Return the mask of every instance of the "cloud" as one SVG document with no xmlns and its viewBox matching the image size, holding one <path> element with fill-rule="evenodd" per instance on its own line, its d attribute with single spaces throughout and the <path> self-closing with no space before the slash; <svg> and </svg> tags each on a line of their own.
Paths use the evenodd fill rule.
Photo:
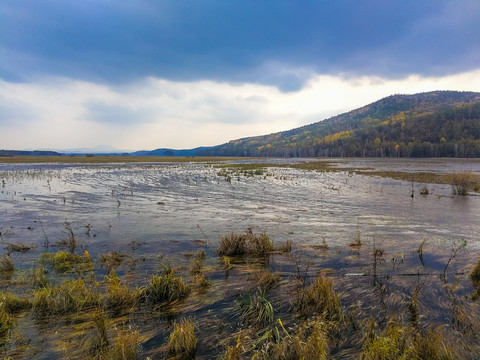
<svg viewBox="0 0 480 360">
<path fill-rule="evenodd" d="M 19 83 L 0 81 L 0 123 L 2 127 L 2 148 L 52 148 L 56 149 L 110 145 L 119 149 L 192 148 L 197 146 L 221 144 L 233 139 L 287 130 L 321 120 L 362 106 L 392 94 L 421 92 L 437 90 L 462 90 L 479 91 L 480 70 L 440 77 L 413 75 L 393 80 L 377 76 L 350 76 L 314 75 L 305 81 L 303 89 L 292 92 L 282 92 L 273 86 L 248 83 L 232 83 L 208 81 L 179 82 L 150 77 L 128 84 L 108 85 L 65 78 L 51 77 L 38 78 L 34 83 Z"/>
<path fill-rule="evenodd" d="M 274 86 L 284 92 L 299 91 L 314 74 L 359 76 L 366 75 L 394 79 L 411 75 L 438 76 L 473 70 L 480 64 L 480 46 L 476 38 L 480 30 L 480 6 L 477 0 L 463 0 L 420 1 L 416 0 L 391 1 L 375 0 L 367 2 L 352 1 L 292 1 L 264 2 L 249 0 L 239 2 L 219 1 L 180 0 L 168 2 L 153 2 L 145 0 L 127 0 L 119 2 L 113 0 L 69 2 L 26 0 L 2 2 L 0 6 L 0 79 L 29 82 L 39 76 L 56 76 L 112 86 L 131 83 L 147 77 L 159 78 L 177 82 L 192 82 L 205 81 L 254 84 Z"/>
</svg>

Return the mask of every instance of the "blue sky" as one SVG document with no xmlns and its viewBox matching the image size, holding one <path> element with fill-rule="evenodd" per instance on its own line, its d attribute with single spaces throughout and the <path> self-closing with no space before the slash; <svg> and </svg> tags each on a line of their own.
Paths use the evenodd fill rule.
<svg viewBox="0 0 480 360">
<path fill-rule="evenodd" d="M 200 1 L 88 0 L 80 1 L 0 0 L 0 124 L 3 135 L 0 141 L 0 148 L 30 149 L 37 148 L 58 149 L 105 146 L 126 150 L 152 149 L 162 147 L 185 148 L 223 143 L 231 139 L 280 131 L 318 121 L 395 93 L 411 93 L 434 90 L 480 90 L 480 1 L 412 0 L 258 1 L 204 0 Z"/>
</svg>

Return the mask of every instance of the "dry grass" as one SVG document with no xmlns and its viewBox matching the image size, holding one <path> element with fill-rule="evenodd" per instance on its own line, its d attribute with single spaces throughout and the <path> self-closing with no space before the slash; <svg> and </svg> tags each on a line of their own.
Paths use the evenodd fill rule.
<svg viewBox="0 0 480 360">
<path fill-rule="evenodd" d="M 0 306 L 7 312 L 11 314 L 15 313 L 22 310 L 27 309 L 31 307 L 31 302 L 28 300 L 19 298 L 15 295 L 11 293 L 3 291 L 0 291 Z"/>
<path fill-rule="evenodd" d="M 71 313 L 91 308 L 100 305 L 100 297 L 98 293 L 91 288 L 87 288 L 85 282 L 82 280 L 71 280 L 65 282 L 59 286 L 53 286 L 34 291 L 33 296 L 33 310 L 35 315 L 44 316 L 59 315 Z"/>
<path fill-rule="evenodd" d="M 131 291 L 127 285 L 122 285 L 119 279 L 116 274 L 113 270 L 104 278 L 105 286 L 105 293 L 102 297 L 102 301 L 106 309 L 110 309 L 117 312 L 133 307 L 137 302 L 140 294 L 138 290 Z"/>
<path fill-rule="evenodd" d="M 139 331 L 121 330 L 115 339 L 113 344 L 107 350 L 102 352 L 99 358 L 103 360 L 135 360 L 139 359 L 142 352 L 142 340 Z"/>
<path fill-rule="evenodd" d="M 401 326 L 398 322 L 396 318 L 391 318 L 388 323 L 386 328 L 378 335 L 375 334 L 376 323 L 370 326 L 369 334 L 364 342 L 361 360 L 368 360 L 410 359 L 414 360 L 452 360 L 456 358 L 448 347 L 444 343 L 442 335 L 437 331 L 429 329 L 424 336 L 412 328 Z"/>
<path fill-rule="evenodd" d="M 259 257 L 267 255 L 276 249 L 267 234 L 263 234 L 257 235 L 253 233 L 252 229 L 248 229 L 245 234 L 239 234 L 233 233 L 229 235 L 222 237 L 216 252 L 218 255 L 227 256 L 242 256 L 246 255 Z"/>
<path fill-rule="evenodd" d="M 478 178 L 470 172 L 460 172 L 452 175 L 451 180 L 452 194 L 457 195 L 468 195 L 470 190 L 477 186 L 479 182 Z"/>
<path fill-rule="evenodd" d="M 266 299 L 265 294 L 265 290 L 258 289 L 254 294 L 248 293 L 244 294 L 242 298 L 238 301 L 236 303 L 240 311 L 240 316 L 241 320 L 245 323 L 249 323 L 257 325 L 264 325 L 272 322 L 274 317 L 274 310 L 270 302 Z"/>
<path fill-rule="evenodd" d="M 184 298 L 190 293 L 190 288 L 184 281 L 182 277 L 175 275 L 174 271 L 171 269 L 161 275 L 152 275 L 148 285 L 141 289 L 140 299 L 146 303 L 154 305 L 166 301 L 170 302 Z"/>
<path fill-rule="evenodd" d="M 327 337 L 323 329 L 323 323 L 316 321 L 304 323 L 300 325 L 295 336 L 288 335 L 283 339 L 275 339 L 276 335 L 264 344 L 262 348 L 256 351 L 254 355 L 255 359 L 263 360 L 284 359 L 323 360 L 327 359 L 327 352 L 328 344 Z"/>
<path fill-rule="evenodd" d="M 6 255 L 0 255 L 0 274 L 6 274 L 13 273 L 15 269 L 13 262 L 10 256 Z"/>
<path fill-rule="evenodd" d="M 192 319 L 182 319 L 179 323 L 175 323 L 173 331 L 170 335 L 169 340 L 167 346 L 167 351 L 170 357 L 168 358 L 177 359 L 194 359 L 195 357 L 197 346 L 197 339 L 195 335 L 195 326 Z"/>
<path fill-rule="evenodd" d="M 472 284 L 474 288 L 474 292 L 472 295 L 472 300 L 476 300 L 480 298 L 480 259 L 479 261 L 472 271 L 470 275 L 470 277 Z"/>
<path fill-rule="evenodd" d="M 264 290 L 268 290 L 273 288 L 279 284 L 280 280 L 281 280 L 280 275 L 276 274 L 264 269 L 262 269 L 262 270 L 254 274 L 254 276 L 256 287 L 260 288 Z"/>
<path fill-rule="evenodd" d="M 93 270 L 93 264 L 89 257 L 78 255 L 60 250 L 55 253 L 45 253 L 40 256 L 40 263 L 52 267 L 56 272 L 61 273 L 65 273 L 71 271 L 88 271 Z"/>
<path fill-rule="evenodd" d="M 313 314 L 318 313 L 328 320 L 338 320 L 341 314 L 340 301 L 340 295 L 335 292 L 332 280 L 322 275 L 319 275 L 313 284 L 307 287 L 301 287 L 297 292 L 297 297 L 296 301 L 293 305 L 293 309 L 303 317 L 311 316 Z"/>
</svg>

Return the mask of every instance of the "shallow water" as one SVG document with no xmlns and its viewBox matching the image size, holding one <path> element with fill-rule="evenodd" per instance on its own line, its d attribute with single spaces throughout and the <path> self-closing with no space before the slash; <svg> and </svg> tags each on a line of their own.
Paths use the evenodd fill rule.
<svg viewBox="0 0 480 360">
<path fill-rule="evenodd" d="M 288 279 L 300 268 L 313 274 L 324 268 L 334 268 L 338 286 L 344 291 L 343 303 L 348 307 L 361 301 L 365 310 L 372 308 L 390 313 L 403 306 L 420 275 L 415 280 L 405 276 L 417 273 L 428 274 L 422 280 L 429 292 L 437 293 L 438 304 L 426 295 L 423 303 L 431 317 L 425 321 L 434 325 L 443 324 L 441 319 L 449 316 L 448 304 L 453 301 L 442 288 L 444 284 L 436 276 L 442 273 L 450 256 L 463 238 L 467 243 L 449 267 L 450 281 L 462 275 L 455 295 L 463 296 L 471 290 L 466 274 L 480 256 L 480 196 L 452 196 L 450 185 L 428 184 L 432 195 L 422 196 L 418 191 L 424 184 L 413 183 L 415 195 L 412 199 L 412 182 L 355 174 L 349 171 L 319 172 L 271 166 L 262 176 L 232 175 L 231 182 L 219 174 L 215 164 L 202 163 L 161 164 L 64 165 L 60 164 L 20 165 L 0 165 L 0 241 L 4 246 L 0 253 L 9 253 L 8 245 L 21 243 L 32 248 L 29 252 L 11 254 L 17 269 L 27 269 L 33 266 L 38 255 L 45 251 L 56 251 L 56 243 L 68 237 L 65 224 L 70 224 L 81 250 L 87 250 L 95 260 L 103 253 L 116 251 L 136 260 L 121 266 L 117 273 L 134 286 L 145 285 L 150 274 L 157 272 L 160 261 L 169 261 L 177 267 L 188 267 L 191 261 L 187 255 L 200 248 L 205 249 L 210 257 L 207 261 L 212 286 L 208 294 L 187 299 L 182 306 L 182 315 L 194 317 L 204 324 L 214 308 L 218 313 L 218 321 L 222 326 L 231 319 L 232 296 L 240 292 L 252 268 L 238 266 L 226 278 L 213 254 L 220 238 L 232 232 L 241 233 L 251 227 L 255 233 L 266 233 L 278 244 L 290 240 L 294 245 L 293 254 L 272 256 L 267 267 L 284 275 L 287 283 L 271 295 L 276 301 L 285 322 L 294 321 L 288 313 L 288 302 L 283 295 L 288 287 Z M 480 162 L 466 160 L 342 159 L 337 161 L 339 168 L 364 168 L 383 171 L 428 172 L 445 173 L 468 170 L 480 175 Z M 131 321 L 141 323 L 144 316 L 142 330 L 148 335 L 144 347 L 155 357 L 155 349 L 164 342 L 170 320 L 163 315 L 153 323 L 150 314 L 144 314 Z M 386 305 L 378 303 L 378 293 L 372 289 L 371 271 L 371 250 L 380 247 L 386 249 L 386 254 L 378 266 L 379 281 L 387 284 Z M 211 335 L 203 333 L 203 341 L 212 345 L 200 349 L 200 357 L 208 358 L 220 348 Z M 45 342 L 54 342 L 55 335 L 33 327 L 27 317 L 26 333 L 42 332 Z M 359 233 L 364 246 L 357 252 L 348 246 Z M 36 354 L 34 358 L 61 357 L 57 351 L 44 350 Z M 300 159 L 267 159 L 268 164 L 304 161 Z M 424 256 L 420 260 L 416 251 L 425 239 Z M 328 250 L 317 250 L 324 240 L 329 246 Z M 480 311 L 475 304 L 468 304 L 473 313 Z M 95 271 L 100 277 L 105 271 L 98 265 Z M 395 282 L 384 281 L 381 276 L 390 276 Z M 159 321 L 165 329 L 158 330 Z"/>
</svg>

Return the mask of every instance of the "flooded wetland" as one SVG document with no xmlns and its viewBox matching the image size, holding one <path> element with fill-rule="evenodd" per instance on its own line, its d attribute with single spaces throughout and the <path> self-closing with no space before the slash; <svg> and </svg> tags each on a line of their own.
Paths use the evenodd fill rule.
<svg viewBox="0 0 480 360">
<path fill-rule="evenodd" d="M 480 161 L 448 159 L 192 159 L 180 162 L 172 160 L 156 163 L 0 163 L 0 356 L 30 359 L 217 359 L 443 359 L 477 359 L 480 355 L 480 191 Z"/>
</svg>

